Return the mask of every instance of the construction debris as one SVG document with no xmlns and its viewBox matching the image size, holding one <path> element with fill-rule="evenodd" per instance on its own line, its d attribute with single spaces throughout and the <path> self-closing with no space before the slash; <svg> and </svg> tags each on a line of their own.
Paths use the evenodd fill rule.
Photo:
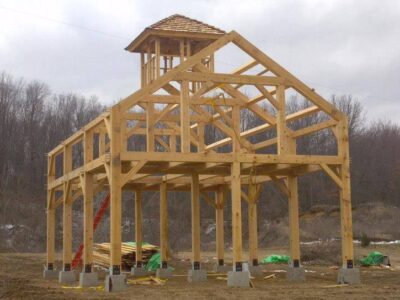
<svg viewBox="0 0 400 300">
<path fill-rule="evenodd" d="M 127 284 L 140 285 L 165 285 L 166 281 L 156 277 L 150 276 L 149 277 L 145 277 L 136 279 L 131 279 L 127 281 L 129 283 Z"/>
<path fill-rule="evenodd" d="M 276 278 L 276 274 L 274 273 L 275 274 L 268 275 L 263 278 L 266 279 Z"/>
<path fill-rule="evenodd" d="M 107 268 L 109 267 L 110 257 L 110 243 L 102 243 L 98 244 L 93 244 L 93 260 L 94 264 L 100 267 Z M 122 269 L 126 270 L 130 270 L 134 265 L 136 257 L 136 242 L 125 242 L 121 244 L 122 264 Z M 158 252 L 158 247 L 147 243 L 142 243 L 142 262 L 147 263 L 152 256 L 154 254 Z"/>
</svg>

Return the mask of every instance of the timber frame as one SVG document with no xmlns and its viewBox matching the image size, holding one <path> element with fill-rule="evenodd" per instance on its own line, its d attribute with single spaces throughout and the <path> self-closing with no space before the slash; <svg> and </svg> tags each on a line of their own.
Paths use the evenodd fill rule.
<svg viewBox="0 0 400 300">
<path fill-rule="evenodd" d="M 224 265 L 223 210 L 229 194 L 232 202 L 233 263 L 235 271 L 241 271 L 243 262 L 248 261 L 250 265 L 258 265 L 257 240 L 257 205 L 262 183 L 272 181 L 287 196 L 289 205 L 291 263 L 294 268 L 300 266 L 298 176 L 323 170 L 340 189 L 342 252 L 343 268 L 354 268 L 349 161 L 348 121 L 345 115 L 235 31 L 212 34 L 166 31 L 158 35 L 155 29 L 142 34 L 127 50 L 141 53 L 141 88 L 110 108 L 48 153 L 47 216 L 47 270 L 53 270 L 55 257 L 55 209 L 63 207 L 63 271 L 71 270 L 72 250 L 72 203 L 82 195 L 84 206 L 84 246 L 83 259 L 86 272 L 92 272 L 93 220 L 93 200 L 96 193 L 104 190 L 110 192 L 110 240 L 111 244 L 110 275 L 118 275 L 121 271 L 121 196 L 123 191 L 134 191 L 136 200 L 135 238 L 138 243 L 137 265 L 141 266 L 141 213 L 142 191 L 155 190 L 160 192 L 160 224 L 161 268 L 167 268 L 168 228 L 167 202 L 169 191 L 179 190 L 191 192 L 193 266 L 198 268 L 201 260 L 200 243 L 200 209 L 199 202 L 202 197 L 216 209 L 216 241 L 218 264 Z M 336 141 L 337 151 L 336 155 L 301 155 L 296 153 L 296 139 L 322 130 L 331 130 Z M 251 61 L 230 73 L 216 73 L 215 52 L 231 43 L 251 57 Z M 286 113 L 287 89 L 293 89 L 313 104 L 307 108 L 291 114 Z M 249 257 L 243 256 L 241 205 L 242 199 L 248 203 L 249 225 Z M 326 121 L 296 130 L 290 129 L 290 123 L 321 112 L 327 116 Z M 260 118 L 260 124 L 248 130 L 241 129 L 241 113 L 245 109 Z M 205 142 L 205 132 L 215 127 L 224 137 L 210 143 Z M 249 98 L 240 88 L 244 86 L 254 86 L 260 94 Z M 83 162 L 78 167 L 74 161 L 73 151 L 83 152 Z M 164 53 L 164 44 L 176 41 L 176 45 Z M 265 71 L 249 75 L 256 66 Z M 255 143 L 250 139 L 256 135 L 262 138 Z M 272 110 L 265 109 L 265 104 L 270 105 Z M 61 159 L 63 167 L 56 167 Z M 276 149 L 269 152 L 264 149 Z"/>
</svg>

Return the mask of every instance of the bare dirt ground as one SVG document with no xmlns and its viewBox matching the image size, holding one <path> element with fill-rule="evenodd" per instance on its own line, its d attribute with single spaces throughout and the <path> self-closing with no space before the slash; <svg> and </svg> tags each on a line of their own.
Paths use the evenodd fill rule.
<svg viewBox="0 0 400 300">
<path fill-rule="evenodd" d="M 283 265 L 271 265 L 266 267 L 265 275 L 276 273 L 276 278 L 269 279 L 257 278 L 253 280 L 254 287 L 245 289 L 237 288 L 227 288 L 225 280 L 218 279 L 214 276 L 209 278 L 207 283 L 188 283 L 185 276 L 177 276 L 167 281 L 165 285 L 159 286 L 130 285 L 125 292 L 110 294 L 106 293 L 99 288 L 98 290 L 77 288 L 77 284 L 66 286 L 60 285 L 57 280 L 45 281 L 42 277 L 42 272 L 45 259 L 45 254 L 0 253 L 0 299 L 140 299 L 144 298 L 153 299 L 281 299 L 400 299 L 400 245 L 389 246 L 373 246 L 366 249 L 356 248 L 356 257 L 360 257 L 371 251 L 380 251 L 390 256 L 393 267 L 391 270 L 378 268 L 361 268 L 362 284 L 355 286 L 332 287 L 336 282 L 337 271 L 326 266 L 317 266 L 305 265 L 307 282 L 303 283 L 290 284 L 285 281 L 285 273 L 277 273 L 273 270 L 285 269 Z M 177 253 L 175 258 L 171 263 L 175 268 L 175 274 L 185 275 L 190 265 L 188 260 L 190 253 Z M 214 263 L 213 252 L 204 253 L 203 267 L 211 270 Z M 267 249 L 260 252 L 260 257 L 273 253 L 285 254 L 285 249 Z M 56 265 L 60 266 L 62 262 L 58 261 Z M 105 273 L 101 273 L 102 279 Z"/>
</svg>

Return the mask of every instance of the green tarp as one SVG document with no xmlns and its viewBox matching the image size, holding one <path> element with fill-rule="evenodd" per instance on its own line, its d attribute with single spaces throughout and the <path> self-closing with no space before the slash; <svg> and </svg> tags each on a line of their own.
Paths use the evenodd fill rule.
<svg viewBox="0 0 400 300">
<path fill-rule="evenodd" d="M 145 267 L 146 271 L 155 271 L 159 268 L 160 264 L 160 253 L 156 253 L 152 255 L 152 256 L 148 262 Z"/>
<path fill-rule="evenodd" d="M 288 263 L 290 260 L 290 256 L 284 255 L 271 255 L 266 257 L 260 262 L 265 263 L 270 263 L 275 264 L 284 263 Z"/>
<path fill-rule="evenodd" d="M 383 264 L 385 256 L 381 253 L 377 251 L 376 251 L 369 253 L 366 257 L 360 260 L 359 261 L 361 265 L 366 266 L 378 265 Z"/>
<path fill-rule="evenodd" d="M 160 253 L 156 253 L 152 255 L 152 256 L 148 262 L 145 267 L 146 271 L 152 272 L 150 271 L 155 271 L 160 267 L 161 261 Z M 168 268 L 174 270 L 172 267 L 168 266 Z"/>
</svg>

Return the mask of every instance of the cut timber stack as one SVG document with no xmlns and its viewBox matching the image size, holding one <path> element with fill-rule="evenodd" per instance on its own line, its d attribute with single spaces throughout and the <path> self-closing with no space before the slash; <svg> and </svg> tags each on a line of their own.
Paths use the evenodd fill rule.
<svg viewBox="0 0 400 300">
<path fill-rule="evenodd" d="M 93 251 L 93 261 L 94 265 L 108 269 L 109 265 L 110 257 L 110 243 L 101 243 L 99 244 L 94 244 Z M 134 266 L 136 255 L 136 242 L 124 242 L 121 246 L 122 265 L 122 269 L 129 270 Z M 152 255 L 158 252 L 158 247 L 147 243 L 142 243 L 142 261 L 146 264 Z"/>
</svg>

